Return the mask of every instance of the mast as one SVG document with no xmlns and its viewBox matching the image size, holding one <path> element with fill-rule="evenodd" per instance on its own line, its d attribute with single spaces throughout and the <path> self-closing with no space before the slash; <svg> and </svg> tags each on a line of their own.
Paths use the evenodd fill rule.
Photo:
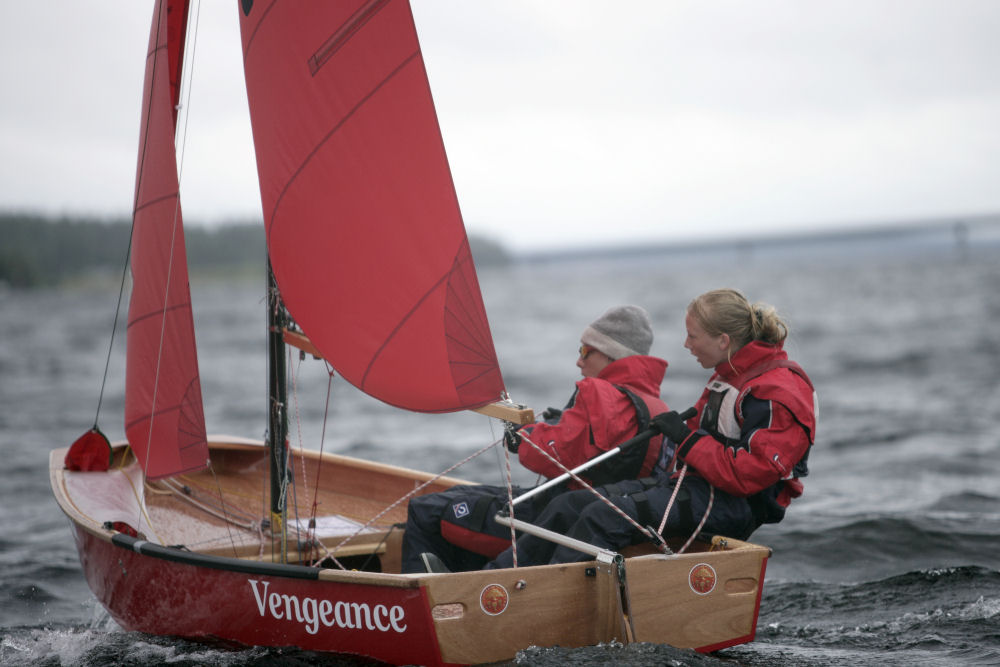
<svg viewBox="0 0 1000 667">
<path fill-rule="evenodd" d="M 287 497 L 285 492 L 290 482 L 287 447 L 287 395 L 285 349 L 282 333 L 286 320 L 284 308 L 272 269 L 269 257 L 267 267 L 268 371 L 268 405 L 269 423 L 267 443 L 270 454 L 270 517 L 272 537 L 272 561 L 277 551 L 283 564 L 287 561 Z M 275 546 L 275 539 L 281 544 Z"/>
</svg>

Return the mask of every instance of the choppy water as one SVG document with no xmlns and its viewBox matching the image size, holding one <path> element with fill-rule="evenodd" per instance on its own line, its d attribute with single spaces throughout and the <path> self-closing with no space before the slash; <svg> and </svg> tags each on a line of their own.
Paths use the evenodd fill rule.
<svg viewBox="0 0 1000 667">
<path fill-rule="evenodd" d="M 962 248 L 945 241 L 904 247 L 897 244 L 700 253 L 639 260 L 527 265 L 483 272 L 481 279 L 507 385 L 514 398 L 539 409 L 564 403 L 573 385 L 579 332 L 610 305 L 629 302 L 646 305 L 656 324 L 655 353 L 671 361 L 662 394 L 673 407 L 688 407 L 699 392 L 706 376 L 683 349 L 682 309 L 692 296 L 712 287 L 733 286 L 779 307 L 793 325 L 789 353 L 807 369 L 821 394 L 820 439 L 811 456 L 805 495 L 794 504 L 783 524 L 761 528 L 753 539 L 772 547 L 756 642 L 705 657 L 648 645 L 567 650 L 550 648 L 522 651 L 520 664 L 954 665 L 1000 663 L 1000 302 L 1000 245 L 972 240 Z M 178 665 L 353 664 L 309 654 L 208 646 L 123 632 L 97 607 L 82 577 L 68 524 L 49 495 L 47 450 L 72 442 L 94 419 L 118 287 L 35 292 L 0 291 L 0 447 L 4 463 L 0 500 L 0 663 L 37 665 L 168 664 Z M 297 421 L 305 445 L 438 471 L 498 437 L 483 418 L 475 415 L 423 416 L 400 413 L 369 401 L 335 380 L 327 433 L 322 433 L 327 373 L 317 362 L 305 362 L 297 372 Z M 260 438 L 264 428 L 263 308 L 257 284 L 216 282 L 194 289 L 208 430 Z M 100 424 L 114 440 L 122 436 L 122 334 L 118 334 Z M 488 454 L 455 473 L 476 480 L 497 481 L 497 460 Z"/>
</svg>

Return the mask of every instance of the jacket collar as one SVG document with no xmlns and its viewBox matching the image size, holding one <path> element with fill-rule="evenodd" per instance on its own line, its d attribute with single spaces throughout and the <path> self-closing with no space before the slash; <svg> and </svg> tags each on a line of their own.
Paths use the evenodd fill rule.
<svg viewBox="0 0 1000 667">
<path fill-rule="evenodd" d="M 664 360 L 657 357 L 643 355 L 633 355 L 610 362 L 596 377 L 618 385 L 624 385 L 655 396 L 660 396 L 660 388 L 668 363 Z"/>
<path fill-rule="evenodd" d="M 788 356 L 783 350 L 783 343 L 771 344 L 758 341 L 752 341 L 738 350 L 731 359 L 723 362 L 716 366 L 715 371 L 717 375 L 728 382 L 736 378 L 746 370 L 761 363 L 775 359 L 784 359 Z"/>
</svg>

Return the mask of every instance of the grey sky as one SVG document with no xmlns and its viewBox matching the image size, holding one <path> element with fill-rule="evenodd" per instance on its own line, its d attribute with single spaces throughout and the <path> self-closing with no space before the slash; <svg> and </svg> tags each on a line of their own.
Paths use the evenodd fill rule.
<svg viewBox="0 0 1000 667">
<path fill-rule="evenodd" d="M 414 14 L 467 227 L 518 248 L 677 239 L 1000 212 L 1000 3 L 992 0 L 763 0 L 755 1 L 413 0 Z M 153 2 L 132 0 L 28 3 L 0 0 L 0 90 L 0 209 L 127 216 L 131 207 L 143 67 Z M 187 221 L 208 223 L 260 214 L 241 67 L 235 1 L 205 0 L 201 8 L 194 76 L 183 154 L 182 197 Z"/>
</svg>

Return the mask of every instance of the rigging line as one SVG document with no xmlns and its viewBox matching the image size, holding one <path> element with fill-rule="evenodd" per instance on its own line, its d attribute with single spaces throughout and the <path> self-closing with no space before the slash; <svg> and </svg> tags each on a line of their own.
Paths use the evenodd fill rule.
<svg viewBox="0 0 1000 667">
<path fill-rule="evenodd" d="M 638 530 L 660 546 L 660 541 L 656 540 L 653 534 L 618 507 L 609 499 L 599 493 L 589 484 L 555 458 L 541 447 L 532 441 L 526 435 L 521 438 L 545 456 L 584 488 L 588 490 L 604 503 Z"/>
<path fill-rule="evenodd" d="M 299 352 L 299 362 L 291 374 L 292 382 L 292 395 L 291 402 L 294 407 L 299 444 L 299 455 L 302 468 L 302 479 L 306 492 L 308 492 L 305 450 L 303 441 L 298 388 L 298 380 L 304 354 Z M 295 521 L 295 532 L 301 553 L 302 543 L 309 545 L 316 541 L 314 520 L 306 523 L 304 541 L 302 535 L 302 521 L 299 515 L 299 504 L 297 498 L 297 493 L 299 486 L 297 479 L 291 476 L 290 481 L 292 492 L 292 502 Z M 311 511 L 311 518 L 315 520 L 317 503 L 314 495 Z M 293 352 L 291 348 L 288 349 L 289 362 L 286 368 L 292 367 Z M 289 450 L 287 454 L 290 468 L 293 460 L 293 453 Z"/>
<path fill-rule="evenodd" d="M 127 481 L 135 499 L 140 516 L 137 522 L 137 530 L 142 524 L 142 519 L 145 518 L 146 525 L 153 534 L 155 539 L 158 544 L 164 544 L 163 540 L 160 536 L 152 522 L 147 510 L 145 500 L 145 484 L 143 481 L 143 493 L 139 493 L 134 482 L 129 475 L 123 472 L 123 476 Z M 140 469 L 140 475 L 144 477 L 144 471 Z"/>
<path fill-rule="evenodd" d="M 673 491 L 665 509 L 657 531 L 661 536 L 664 529 L 668 518 L 669 512 L 675 501 L 688 470 L 688 465 L 685 463 L 681 469 Z"/>
<path fill-rule="evenodd" d="M 146 482 L 147 493 L 164 494 L 183 493 L 191 498 L 198 492 L 211 498 L 213 493 L 219 493 L 219 502 L 212 506 L 222 508 L 228 508 L 226 512 L 229 516 L 238 518 L 237 525 L 241 521 L 251 524 L 259 518 L 241 507 L 236 506 L 236 501 L 226 504 L 222 494 L 232 496 L 238 499 L 245 499 L 252 496 L 237 493 L 230 489 L 221 489 L 221 483 L 214 480 L 212 484 L 202 484 L 188 475 L 180 475 L 155 481 L 166 488 L 162 490 L 153 486 L 154 482 Z M 211 470 L 214 478 L 214 470 Z"/>
<path fill-rule="evenodd" d="M 658 530 L 658 534 L 662 536 L 671 509 L 677 497 L 688 470 L 688 466 L 686 462 L 680 471 L 672 493 L 664 512 Z M 710 494 L 706 509 L 700 522 L 686 542 L 676 553 L 683 554 L 700 532 L 706 522 L 712 508 L 714 501 L 714 486 L 709 483 Z M 675 460 L 677 453 L 675 450 Z"/>
<path fill-rule="evenodd" d="M 309 519 L 305 542 L 315 554 L 315 560 L 319 560 L 319 550 L 316 545 L 323 545 L 316 535 L 316 525 L 315 521 L 318 513 L 318 497 L 323 459 L 322 455 L 324 450 L 326 429 L 334 372 L 329 363 L 323 360 L 328 374 L 328 383 L 323 422 L 320 439 L 320 449 L 316 464 L 317 469 L 315 483 L 312 489 L 312 500 L 309 510 Z M 309 489 L 304 443 L 302 441 L 302 428 L 299 407 L 296 373 L 293 377 L 293 392 L 295 399 L 297 428 L 299 433 L 300 461 L 302 465 L 302 479 L 308 493 Z M 299 358 L 300 366 L 305 354 L 300 352 Z M 298 517 L 298 505 L 296 500 L 296 517 Z M 293 481 L 294 489 L 298 488 L 297 484 Z"/>
<path fill-rule="evenodd" d="M 155 418 L 163 350 L 166 328 L 166 317 L 168 310 L 170 291 L 174 267 L 173 262 L 176 245 L 177 232 L 180 213 L 180 185 L 187 125 L 190 115 L 189 111 L 185 114 L 180 149 L 180 162 L 178 166 L 178 191 L 176 197 L 171 232 L 170 252 L 168 257 L 166 281 L 164 289 L 160 336 L 155 367 L 152 401 L 147 435 L 146 458 L 148 463 L 153 447 L 153 426 Z M 185 38 L 185 45 L 190 43 L 191 47 L 190 59 L 184 58 L 185 64 L 190 63 L 186 68 L 189 82 L 186 87 L 186 97 L 185 108 L 189 106 L 193 84 L 194 55 L 197 41 L 197 27 L 201 4 L 196 2 L 197 6 L 194 19 L 195 30 L 193 35 Z M 175 127 L 175 156 L 178 151 Z M 169 62 L 169 36 L 167 58 Z M 154 85 L 150 85 L 151 91 L 156 83 L 154 75 Z"/>
<path fill-rule="evenodd" d="M 238 551 L 236 547 L 236 541 L 233 535 L 232 524 L 236 522 L 231 517 L 227 508 L 221 485 L 214 468 L 210 460 L 208 468 L 216 485 L 222 514 L 222 518 L 227 530 L 227 534 L 234 557 L 238 557 Z M 252 529 L 252 522 L 250 526 Z"/>
<path fill-rule="evenodd" d="M 130 232 L 120 284 L 117 302 L 114 315 L 112 328 L 102 381 L 95 415 L 94 428 L 97 428 L 109 371 L 110 360 L 112 355 L 115 336 L 117 328 L 124 291 L 125 284 L 127 279 L 129 264 L 131 247 L 134 230 L 134 217 L 133 223 L 130 227 Z"/>
<path fill-rule="evenodd" d="M 713 485 L 709 485 L 710 493 L 705 512 L 699 524 L 683 546 L 678 550 L 678 554 L 684 553 L 700 532 L 705 524 L 713 506 L 715 493 Z"/>
<path fill-rule="evenodd" d="M 292 382 L 292 392 L 291 403 L 294 407 L 294 411 L 300 452 L 299 456 L 302 469 L 302 476 L 303 484 L 307 484 L 306 467 L 304 452 L 304 444 L 302 438 L 302 428 L 298 387 L 298 380 L 304 355 L 300 352 L 298 356 L 298 363 L 291 374 Z M 301 534 L 301 519 L 299 515 L 299 504 L 297 498 L 298 482 L 294 477 L 292 480 L 293 506 L 296 523 L 296 536 L 301 553 L 303 540 Z M 314 522 L 306 523 L 305 542 L 307 544 L 314 540 L 315 534 Z M 288 348 L 289 363 L 287 367 L 292 367 L 292 350 Z"/>
<path fill-rule="evenodd" d="M 143 149 L 137 173 L 137 180 L 133 199 L 132 216 L 128 244 L 126 250 L 118 296 L 103 377 L 95 416 L 94 425 L 95 429 L 98 423 L 107 381 L 114 340 L 120 313 L 130 262 L 132 244 L 135 228 L 135 214 L 138 207 L 138 200 L 141 187 L 149 135 L 149 121 L 152 111 L 152 99 L 154 87 L 150 86 L 146 107 L 146 117 L 143 125 L 145 129 L 145 135 L 142 139 L 142 145 Z M 157 6 L 157 35 L 161 24 L 163 12 Z M 155 81 L 157 59 L 153 54 L 153 69 L 152 74 Z"/>
<path fill-rule="evenodd" d="M 510 450 L 504 446 L 504 455 L 506 467 L 505 485 L 507 493 L 508 505 L 510 508 L 510 518 L 514 519 L 514 513 L 513 492 L 511 480 Z M 518 568 L 518 561 L 516 545 L 516 532 L 513 521 L 510 525 L 510 530 L 512 550 L 512 564 L 514 568 Z"/>
<path fill-rule="evenodd" d="M 510 451 L 505 447 L 498 448 L 503 451 L 504 461 L 499 460 L 501 455 L 500 450 L 496 454 L 496 461 L 499 473 L 505 476 L 507 491 L 507 499 L 508 505 L 511 509 L 511 518 L 514 519 L 514 502 L 512 484 L 512 471 L 510 461 Z M 518 563 L 516 546 L 516 530 L 511 523 L 511 540 L 513 563 L 514 568 L 518 567 Z M 510 400 L 508 393 L 505 390 L 501 395 L 501 400 Z M 495 437 L 495 432 L 493 429 L 493 420 L 489 419 L 491 435 Z M 537 486 L 542 480 L 542 476 L 538 475 L 534 485 Z M 504 427 L 503 435 L 499 436 L 501 440 L 505 439 L 506 427 Z M 505 472 L 500 471 L 502 465 L 505 467 Z"/>
<path fill-rule="evenodd" d="M 188 125 L 190 117 L 190 108 L 194 77 L 194 70 L 196 59 L 196 52 L 198 40 L 198 31 L 200 20 L 200 2 L 195 1 L 195 12 L 193 24 L 194 29 L 193 34 L 185 38 L 185 43 L 190 46 L 190 56 L 184 58 L 184 68 L 186 76 L 182 76 L 182 82 L 187 79 L 186 92 L 186 98 L 180 106 L 185 109 L 183 127 L 177 152 L 179 153 L 178 174 L 178 183 L 182 181 L 184 158 Z M 177 144 L 175 136 L 175 145 Z"/>
<path fill-rule="evenodd" d="M 258 522 L 258 517 L 226 503 L 221 485 L 216 476 L 215 470 L 208 466 L 217 487 L 195 485 L 188 479 L 185 484 L 180 482 L 174 477 L 167 477 L 156 482 L 163 485 L 163 489 L 157 489 L 152 482 L 146 482 L 146 493 L 173 495 L 186 499 L 195 500 L 195 492 L 199 492 L 209 500 L 198 500 L 199 506 L 206 508 L 216 517 L 230 521 L 241 528 L 254 529 L 254 525 Z M 214 502 L 212 495 L 213 491 L 219 493 L 218 502 Z"/>
<path fill-rule="evenodd" d="M 159 480 L 168 489 L 172 496 L 189 504 L 223 521 L 230 533 L 230 542 L 235 552 L 235 541 L 231 533 L 231 526 L 234 525 L 248 531 L 256 531 L 256 523 L 250 516 L 242 521 L 234 518 L 235 513 L 228 511 L 220 496 L 220 504 L 216 506 L 195 498 L 191 494 L 187 493 L 171 479 Z M 214 479 L 218 482 L 214 469 L 209 467 Z M 221 493 L 221 486 L 219 492 Z"/>
<path fill-rule="evenodd" d="M 324 360 L 324 364 L 328 374 L 328 382 L 322 426 L 321 430 L 319 455 L 316 466 L 317 468 L 315 485 L 313 492 L 312 519 L 315 519 L 318 509 L 318 490 L 320 485 L 321 473 L 323 461 L 323 455 L 325 447 L 325 438 L 327 427 L 328 417 L 332 392 L 332 384 L 335 371 L 328 361 Z M 304 471 L 302 479 L 306 479 Z"/>
<path fill-rule="evenodd" d="M 430 485 L 466 463 L 488 451 L 502 442 L 503 437 L 484 447 L 443 471 L 432 477 L 405 494 L 385 508 L 357 529 L 350 535 L 333 547 L 331 555 L 359 535 L 371 525 L 398 505 L 408 500 Z M 346 569 L 337 562 L 338 566 L 342 569 Z"/>
</svg>

